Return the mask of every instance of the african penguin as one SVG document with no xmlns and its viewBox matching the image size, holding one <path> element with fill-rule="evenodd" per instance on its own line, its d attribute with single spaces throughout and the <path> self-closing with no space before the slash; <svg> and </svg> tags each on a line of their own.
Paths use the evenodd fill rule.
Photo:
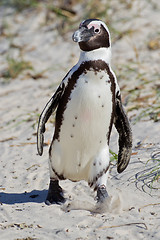
<svg viewBox="0 0 160 240">
<path fill-rule="evenodd" d="M 94 188 L 97 193 L 97 202 L 103 202 L 108 195 L 106 188 L 109 167 L 110 163 L 109 156 L 109 141 L 113 122 L 119 134 L 119 148 L 117 170 L 119 174 L 126 168 L 130 160 L 132 145 L 132 135 L 129 122 L 122 105 L 120 91 L 116 77 L 110 66 L 111 56 L 111 43 L 109 31 L 105 23 L 97 19 L 89 19 L 81 22 L 78 30 L 74 32 L 72 37 L 74 42 L 78 42 L 80 49 L 80 57 L 78 62 L 67 74 L 64 78 L 54 94 L 46 105 L 40 116 L 39 121 L 37 135 L 37 146 L 39 155 L 43 154 L 43 134 L 45 131 L 45 124 L 53 112 L 56 110 L 55 125 L 55 129 L 53 139 L 50 146 L 49 153 L 50 184 L 46 200 L 46 204 L 50 205 L 55 203 L 60 204 L 65 202 L 62 189 L 59 184 L 59 180 L 68 179 L 72 181 L 77 181 L 84 180 L 88 182 L 89 186 Z"/>
</svg>

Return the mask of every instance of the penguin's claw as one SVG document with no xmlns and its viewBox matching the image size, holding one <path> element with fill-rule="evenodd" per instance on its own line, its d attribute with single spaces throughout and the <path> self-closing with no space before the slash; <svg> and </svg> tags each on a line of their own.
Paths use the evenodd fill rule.
<svg viewBox="0 0 160 240">
<path fill-rule="evenodd" d="M 105 186 L 103 185 L 102 185 L 98 187 L 97 192 L 97 202 L 99 203 L 103 203 L 105 199 L 109 196 Z"/>
<path fill-rule="evenodd" d="M 45 203 L 47 204 L 45 205 L 57 204 L 61 204 L 65 203 L 66 199 L 64 197 L 63 190 L 59 185 L 58 180 L 50 180 L 50 183 L 47 197 Z"/>
</svg>

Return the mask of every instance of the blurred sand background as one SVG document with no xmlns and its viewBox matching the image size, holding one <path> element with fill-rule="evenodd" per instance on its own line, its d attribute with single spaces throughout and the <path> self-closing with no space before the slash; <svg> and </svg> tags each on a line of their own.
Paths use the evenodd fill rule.
<svg viewBox="0 0 160 240">
<path fill-rule="evenodd" d="M 76 240 L 107 239 L 129 240 L 146 239 L 160 239 L 160 144 L 160 12 L 160 3 L 156 0 L 114 0 L 102 1 L 98 0 L 80 1 L 65 0 L 61 1 L 15 0 L 0 0 L 0 139 L 0 238 L 9 240 L 54 239 L 72 239 Z M 79 57 L 79 49 L 77 44 L 73 42 L 71 38 L 73 31 L 77 29 L 80 22 L 87 18 L 100 18 L 108 25 L 112 39 L 112 67 L 116 74 L 121 90 L 123 103 L 130 119 L 133 132 L 133 151 L 131 161 L 127 169 L 121 174 L 116 173 L 116 162 L 111 153 L 112 164 L 108 184 L 108 190 L 110 197 L 102 206 L 97 205 L 94 199 L 95 194 L 85 182 L 73 183 L 69 181 L 61 182 L 67 201 L 63 206 L 46 206 L 44 202 L 47 193 L 49 181 L 48 160 L 48 150 L 54 129 L 54 115 L 48 122 L 45 135 L 45 146 L 42 158 L 37 155 L 36 142 L 36 133 L 38 118 L 43 108 L 64 76 L 77 61 Z M 113 128 L 110 149 L 117 154 L 117 132 Z"/>
</svg>

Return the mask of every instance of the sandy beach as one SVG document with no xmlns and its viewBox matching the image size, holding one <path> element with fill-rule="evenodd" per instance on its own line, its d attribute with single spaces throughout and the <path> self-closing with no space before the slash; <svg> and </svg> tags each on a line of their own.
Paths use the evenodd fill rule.
<svg viewBox="0 0 160 240">
<path fill-rule="evenodd" d="M 48 13 L 44 5 L 31 9 L 25 9 L 18 12 L 10 5 L 0 5 L 0 131 L 0 180 L 0 240 L 29 240 L 36 239 L 40 240 L 61 239 L 86 240 L 100 239 L 131 240 L 147 239 L 160 240 L 160 177 L 153 180 L 160 172 L 160 75 L 159 70 L 160 48 L 160 37 L 159 33 L 160 21 L 160 4 L 156 1 L 137 0 L 131 1 L 119 1 L 113 0 L 103 7 L 107 14 L 101 18 L 106 22 L 110 30 L 112 39 L 112 67 L 116 74 L 121 90 L 123 103 L 131 123 L 133 135 L 133 150 L 130 164 L 123 173 L 118 174 L 116 168 L 116 160 L 112 161 L 107 188 L 110 197 L 102 204 L 97 204 L 95 200 L 95 192 L 83 181 L 77 183 L 66 180 L 60 183 L 65 192 L 66 201 L 65 205 L 54 205 L 48 206 L 44 203 L 47 193 L 49 184 L 48 151 L 54 130 L 54 114 L 46 125 L 44 154 L 40 157 L 37 153 L 36 136 L 38 118 L 45 105 L 65 75 L 77 61 L 79 57 L 79 49 L 77 44 L 72 41 L 72 33 L 84 18 L 93 15 L 92 7 L 86 6 L 80 2 L 71 6 L 75 13 L 64 23 L 54 11 Z M 113 128 L 110 144 L 110 148 L 113 152 L 118 153 L 117 144 L 118 136 L 115 129 Z M 13 69 L 14 61 L 24 62 L 24 69 L 19 73 L 17 69 Z M 63 25 L 65 29 L 64 33 L 61 29 Z M 98 13 L 94 17 L 99 17 Z"/>
</svg>

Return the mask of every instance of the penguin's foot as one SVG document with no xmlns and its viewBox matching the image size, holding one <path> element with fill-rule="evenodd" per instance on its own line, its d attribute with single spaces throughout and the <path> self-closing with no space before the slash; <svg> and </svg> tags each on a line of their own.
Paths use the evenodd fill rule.
<svg viewBox="0 0 160 240">
<path fill-rule="evenodd" d="M 45 202 L 47 205 L 56 204 L 62 204 L 67 200 L 64 197 L 63 190 L 59 185 L 59 184 L 58 180 L 50 180 L 50 183 L 47 197 Z"/>
<path fill-rule="evenodd" d="M 100 185 L 99 187 L 98 185 L 97 194 L 97 202 L 99 203 L 103 203 L 105 199 L 109 196 L 106 189 L 105 185 Z"/>
</svg>

